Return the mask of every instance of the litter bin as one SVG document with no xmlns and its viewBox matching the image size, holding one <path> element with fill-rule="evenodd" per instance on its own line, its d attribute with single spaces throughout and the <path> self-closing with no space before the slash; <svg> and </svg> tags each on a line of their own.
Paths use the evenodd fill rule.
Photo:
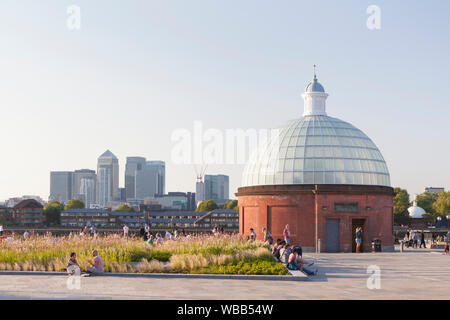
<svg viewBox="0 0 450 320">
<path fill-rule="evenodd" d="M 377 239 L 373 239 L 372 244 L 372 252 L 379 252 L 383 251 L 381 249 L 381 239 L 375 238 Z"/>
</svg>

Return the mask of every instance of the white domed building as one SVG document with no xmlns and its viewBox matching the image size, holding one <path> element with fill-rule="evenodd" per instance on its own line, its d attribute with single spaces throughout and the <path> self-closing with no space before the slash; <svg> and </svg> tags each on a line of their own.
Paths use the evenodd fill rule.
<svg viewBox="0 0 450 320">
<path fill-rule="evenodd" d="M 407 209 L 408 212 L 411 219 L 410 226 L 413 228 L 424 228 L 425 226 L 425 221 L 423 218 L 423 216 L 426 212 L 423 208 L 419 207 L 416 200 L 414 200 L 412 206 Z"/>
<path fill-rule="evenodd" d="M 278 133 L 259 148 L 258 153 L 251 157 L 244 170 L 242 186 L 237 193 L 240 210 L 240 232 L 247 235 L 250 227 L 258 231 L 267 226 L 274 238 L 283 238 L 282 232 L 285 225 L 289 224 L 292 240 L 300 245 L 307 251 L 350 252 L 355 249 L 354 240 L 356 227 L 363 227 L 363 248 L 369 250 L 373 238 L 381 238 L 383 250 L 393 250 L 393 190 L 390 185 L 389 171 L 380 151 L 370 138 L 352 124 L 327 115 L 326 108 L 327 94 L 315 75 L 302 96 L 304 100 L 304 111 L 301 118 L 289 121 L 278 129 Z"/>
<path fill-rule="evenodd" d="M 407 209 L 409 214 L 410 218 L 415 219 L 422 219 L 424 214 L 426 213 L 424 209 L 418 206 L 417 207 L 417 202 L 415 199 L 413 202 L 413 206 L 412 206 Z"/>
</svg>

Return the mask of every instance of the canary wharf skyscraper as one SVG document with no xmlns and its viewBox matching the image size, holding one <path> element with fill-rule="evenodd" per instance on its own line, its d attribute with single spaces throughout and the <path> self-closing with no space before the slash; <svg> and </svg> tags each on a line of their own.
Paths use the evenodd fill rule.
<svg viewBox="0 0 450 320">
<path fill-rule="evenodd" d="M 126 199 L 131 199 L 136 198 L 136 191 L 135 187 L 136 179 L 136 172 L 141 170 L 145 167 L 146 163 L 146 158 L 142 157 L 126 157 L 125 180 L 125 185 Z"/>
<path fill-rule="evenodd" d="M 118 159 L 110 150 L 106 150 L 98 159 L 97 174 L 97 201 L 99 205 L 105 206 L 108 202 L 113 200 L 116 195 L 118 191 L 119 185 L 119 166 Z"/>
</svg>

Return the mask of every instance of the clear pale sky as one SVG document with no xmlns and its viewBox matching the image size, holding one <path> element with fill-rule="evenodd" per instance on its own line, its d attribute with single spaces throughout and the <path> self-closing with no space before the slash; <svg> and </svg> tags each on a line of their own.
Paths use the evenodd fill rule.
<svg viewBox="0 0 450 320">
<path fill-rule="evenodd" d="M 129 0 L 125 1 L 1 0 L 0 5 L 0 99 L 1 116 L 0 200 L 25 194 L 39 195 L 47 199 L 49 192 L 49 171 L 54 170 L 96 169 L 97 157 L 109 148 L 118 157 L 120 165 L 120 185 L 123 186 L 126 156 L 144 156 L 151 160 L 165 160 L 167 168 L 166 191 L 194 191 L 196 176 L 193 165 L 176 165 L 171 162 L 171 133 L 180 127 L 192 130 L 194 121 L 202 121 L 205 128 L 270 128 L 302 115 L 303 107 L 301 94 L 312 77 L 312 64 L 318 64 L 318 78 L 330 95 L 327 101 L 327 114 L 349 122 L 365 132 L 381 150 L 390 171 L 392 185 L 407 188 L 411 195 L 422 192 L 425 186 L 450 187 L 450 90 L 449 85 L 450 63 L 450 1 L 349 0 L 343 1 L 201 0 Z M 208 167 L 207 173 L 230 174 L 230 195 L 235 192 L 241 181 L 243 165 L 217 165 Z M 381 9 L 381 30 L 369 30 L 366 26 L 368 5 L 378 5 Z M 81 8 L 81 30 L 67 29 L 67 7 L 73 3 Z"/>
</svg>

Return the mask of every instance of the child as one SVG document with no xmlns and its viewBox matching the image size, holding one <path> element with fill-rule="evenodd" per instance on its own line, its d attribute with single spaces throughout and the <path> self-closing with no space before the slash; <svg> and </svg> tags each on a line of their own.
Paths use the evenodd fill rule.
<svg viewBox="0 0 450 320">
<path fill-rule="evenodd" d="M 79 270 L 79 265 L 76 258 L 76 253 L 74 252 L 73 251 L 70 255 L 69 261 L 67 267 L 67 271 L 69 276 L 73 275 L 76 271 L 77 267 Z"/>
<path fill-rule="evenodd" d="M 154 240 L 154 239 L 153 235 L 149 234 L 148 237 L 147 244 L 153 246 Z"/>
</svg>

